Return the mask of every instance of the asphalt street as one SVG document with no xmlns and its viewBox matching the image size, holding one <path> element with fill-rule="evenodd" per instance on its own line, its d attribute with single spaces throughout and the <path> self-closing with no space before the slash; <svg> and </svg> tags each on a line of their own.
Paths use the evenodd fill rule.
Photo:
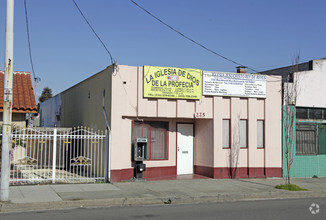
<svg viewBox="0 0 326 220">
<path fill-rule="evenodd" d="M 158 205 L 146 206 L 124 207 L 94 208 L 60 209 L 62 210 L 34 211 L 15 213 L 0 213 L 0 220 L 14 220 L 18 219 L 31 220 L 37 220 L 78 219 L 80 220 L 87 219 L 167 219 L 171 220 L 178 219 L 221 219 L 225 220 L 232 219 L 249 219 L 254 220 L 284 219 L 288 220 L 295 219 L 326 219 L 326 198 L 306 198 L 302 199 L 289 199 L 275 200 L 253 201 L 227 202 L 222 202 L 201 204 L 179 205 Z"/>
</svg>

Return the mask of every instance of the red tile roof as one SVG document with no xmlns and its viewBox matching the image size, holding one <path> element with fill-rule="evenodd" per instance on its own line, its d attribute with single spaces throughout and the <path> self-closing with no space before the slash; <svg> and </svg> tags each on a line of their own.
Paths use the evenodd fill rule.
<svg viewBox="0 0 326 220">
<path fill-rule="evenodd" d="M 29 72 L 14 72 L 13 75 L 13 108 L 12 112 L 15 113 L 35 113 L 37 112 L 37 108 L 35 100 L 35 98 L 31 81 L 31 77 Z M 0 71 L 0 112 L 3 112 L 3 100 L 4 80 L 4 71 Z"/>
</svg>

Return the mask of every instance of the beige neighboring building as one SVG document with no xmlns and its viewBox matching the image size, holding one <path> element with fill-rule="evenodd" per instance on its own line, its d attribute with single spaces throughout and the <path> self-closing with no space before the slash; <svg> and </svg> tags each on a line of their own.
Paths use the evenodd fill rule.
<svg viewBox="0 0 326 220">
<path fill-rule="evenodd" d="M 105 106 L 111 127 L 111 150 L 110 154 L 111 176 L 111 182 L 133 179 L 134 173 L 134 163 L 132 159 L 132 141 L 138 137 L 146 137 L 148 141 L 148 159 L 145 163 L 147 167 L 143 178 L 161 178 L 185 174 L 197 174 L 213 178 L 282 177 L 281 96 L 281 77 L 277 76 L 254 75 L 243 73 L 225 73 L 182 68 L 119 65 L 114 68 L 111 66 L 59 94 L 41 105 L 42 125 L 67 127 L 86 126 L 97 130 L 106 128 L 105 120 L 102 107 L 103 99 L 103 94 L 105 90 Z"/>
</svg>

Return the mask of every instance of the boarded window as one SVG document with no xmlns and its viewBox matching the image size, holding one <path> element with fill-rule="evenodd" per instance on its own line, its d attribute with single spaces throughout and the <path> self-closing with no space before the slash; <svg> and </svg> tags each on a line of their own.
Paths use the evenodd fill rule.
<svg viewBox="0 0 326 220">
<path fill-rule="evenodd" d="M 296 123 L 296 154 L 299 155 L 312 155 L 317 154 L 317 124 L 300 123 Z"/>
<path fill-rule="evenodd" d="M 259 148 L 263 148 L 264 146 L 264 121 L 262 120 L 258 120 L 257 123 L 257 147 Z"/>
<path fill-rule="evenodd" d="M 225 148 L 229 148 L 230 146 L 230 119 L 224 119 L 223 122 L 223 147 Z"/>
<path fill-rule="evenodd" d="M 247 147 L 247 120 L 240 120 L 240 147 L 245 148 Z"/>
<path fill-rule="evenodd" d="M 134 121 L 133 125 L 132 140 L 135 140 L 136 138 L 143 137 L 147 138 L 148 142 L 147 149 L 147 156 L 148 160 L 159 160 L 168 159 L 168 142 L 167 138 L 168 132 L 168 122 L 142 122 Z"/>
</svg>

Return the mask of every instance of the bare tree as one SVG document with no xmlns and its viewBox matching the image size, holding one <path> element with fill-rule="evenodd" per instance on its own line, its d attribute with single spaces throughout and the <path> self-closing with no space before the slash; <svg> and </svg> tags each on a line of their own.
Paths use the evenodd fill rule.
<svg viewBox="0 0 326 220">
<path fill-rule="evenodd" d="M 228 158 L 229 170 L 229 177 L 233 179 L 237 177 L 236 176 L 239 160 L 240 146 L 240 115 L 238 115 L 237 120 L 238 118 L 236 125 L 235 123 L 233 127 L 231 124 L 231 140 Z"/>
<path fill-rule="evenodd" d="M 285 126 L 284 129 L 285 138 L 284 149 L 285 158 L 286 158 L 287 174 L 286 181 L 287 179 L 287 184 L 291 184 L 291 166 L 293 162 L 295 150 L 294 151 L 295 145 L 295 131 L 296 109 L 296 105 L 297 99 L 299 92 L 299 84 L 298 75 L 294 73 L 298 71 L 298 65 L 300 57 L 299 55 L 295 58 L 295 62 L 293 65 L 293 69 L 287 76 L 285 84 L 284 82 L 283 95 L 284 104 L 283 109 L 283 122 Z"/>
</svg>

